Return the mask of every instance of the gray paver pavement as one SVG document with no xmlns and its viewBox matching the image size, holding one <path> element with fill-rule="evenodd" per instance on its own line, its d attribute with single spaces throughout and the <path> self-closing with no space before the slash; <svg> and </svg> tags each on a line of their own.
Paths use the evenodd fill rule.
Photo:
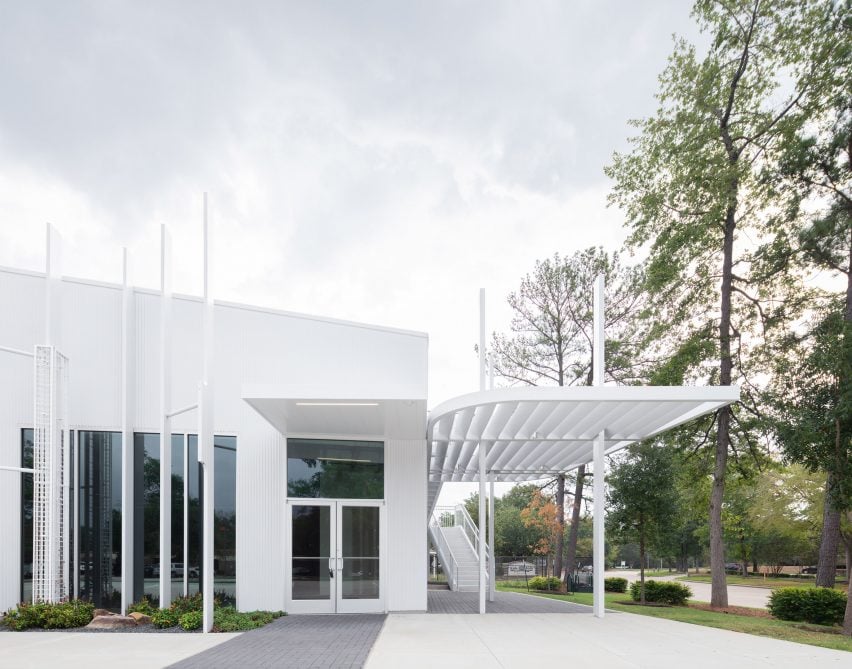
<svg viewBox="0 0 852 669">
<path fill-rule="evenodd" d="M 311 668 L 338 669 L 362 667 L 385 621 L 385 614 L 352 614 L 348 615 L 303 615 L 282 617 L 265 627 L 247 632 L 232 640 L 171 665 L 169 669 L 217 669 L 221 668 L 254 669 L 306 669 Z"/>
</svg>

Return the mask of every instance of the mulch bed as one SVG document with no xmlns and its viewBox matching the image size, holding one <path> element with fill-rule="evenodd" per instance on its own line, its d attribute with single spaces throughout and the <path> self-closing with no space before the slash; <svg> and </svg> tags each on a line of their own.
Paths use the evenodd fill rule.
<svg viewBox="0 0 852 669">
<path fill-rule="evenodd" d="M 723 608 L 714 608 L 706 603 L 690 603 L 687 605 L 691 608 L 712 612 L 723 613 L 749 617 L 766 618 L 772 618 L 768 611 L 764 609 L 753 608 L 737 606 L 730 606 Z"/>
</svg>

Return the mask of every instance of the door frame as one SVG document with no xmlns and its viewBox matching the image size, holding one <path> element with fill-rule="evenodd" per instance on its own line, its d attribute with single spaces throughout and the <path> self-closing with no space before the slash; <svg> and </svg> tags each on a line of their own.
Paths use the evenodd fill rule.
<svg viewBox="0 0 852 669">
<path fill-rule="evenodd" d="M 300 614 L 345 613 L 378 613 L 387 612 L 387 530 L 386 505 L 384 500 L 368 499 L 288 498 L 286 503 L 285 524 L 285 576 L 284 580 L 286 609 L 289 613 Z M 292 510 L 294 506 L 324 506 L 330 508 L 330 524 L 332 556 L 329 567 L 335 571 L 329 600 L 292 600 Z M 374 507 L 379 509 L 379 599 L 353 599 L 343 600 L 342 595 L 342 582 L 339 576 L 342 564 L 342 525 L 341 520 L 343 507 Z"/>
</svg>

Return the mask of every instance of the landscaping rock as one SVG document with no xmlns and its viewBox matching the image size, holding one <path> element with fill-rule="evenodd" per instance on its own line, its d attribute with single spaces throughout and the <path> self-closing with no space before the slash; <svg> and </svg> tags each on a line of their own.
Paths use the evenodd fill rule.
<svg viewBox="0 0 852 669">
<path fill-rule="evenodd" d="M 117 615 L 117 614 L 108 610 L 100 608 L 96 608 L 93 612 L 93 617 L 106 616 L 113 616 Z"/>
<path fill-rule="evenodd" d="M 128 617 L 135 619 L 137 625 L 141 625 L 150 624 L 152 620 L 150 616 L 144 614 L 139 612 L 131 612 Z"/>
<path fill-rule="evenodd" d="M 133 617 L 111 614 L 107 615 L 96 616 L 86 627 L 92 629 L 114 629 L 130 627 L 136 627 L 137 622 Z"/>
</svg>

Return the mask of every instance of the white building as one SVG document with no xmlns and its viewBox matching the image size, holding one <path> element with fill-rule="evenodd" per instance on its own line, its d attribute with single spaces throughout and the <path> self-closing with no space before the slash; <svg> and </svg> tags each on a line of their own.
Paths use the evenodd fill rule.
<svg viewBox="0 0 852 669">
<path fill-rule="evenodd" d="M 169 294 L 167 262 L 162 292 L 58 276 L 56 265 L 42 273 L 0 268 L 0 433 L 0 521 L 0 611 L 30 597 L 33 577 L 46 574 L 57 580 L 57 596 L 80 596 L 120 609 L 146 594 L 161 601 L 206 587 L 235 600 L 238 608 L 317 612 L 422 611 L 427 607 L 428 519 L 443 481 L 478 481 L 484 494 L 486 481 L 532 479 L 578 466 L 626 445 L 735 400 L 737 388 L 512 388 L 480 392 L 447 401 L 427 414 L 427 334 L 414 332 Z M 52 445 L 65 467 L 52 470 L 54 511 L 33 510 L 33 489 L 48 479 L 13 470 L 48 467 L 32 460 L 40 439 L 51 440 L 34 411 L 59 418 Z M 67 358 L 67 382 L 54 376 L 52 395 L 44 397 L 38 359 L 55 349 L 34 349 L 48 343 Z M 216 454 L 203 465 L 213 477 L 213 500 L 205 499 L 197 436 L 211 414 Z M 486 542 L 477 542 L 481 589 L 486 582 Z M 212 551 L 205 563 L 204 528 L 213 534 Z M 441 554 L 441 529 L 432 526 L 432 539 Z M 172 435 L 161 450 L 160 434 Z M 204 379 L 212 392 L 198 390 Z"/>
</svg>

